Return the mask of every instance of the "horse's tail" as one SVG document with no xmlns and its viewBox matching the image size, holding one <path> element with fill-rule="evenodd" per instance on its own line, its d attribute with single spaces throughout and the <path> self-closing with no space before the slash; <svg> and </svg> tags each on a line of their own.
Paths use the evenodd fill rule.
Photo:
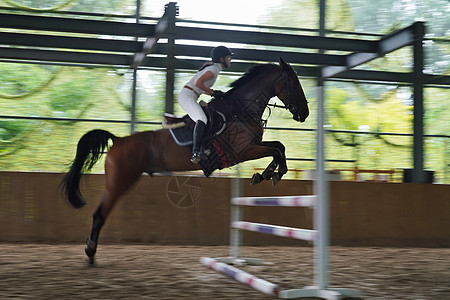
<svg viewBox="0 0 450 300">
<path fill-rule="evenodd" d="M 86 204 L 86 203 L 79 189 L 80 178 L 82 174 L 91 170 L 91 169 L 100 158 L 108 147 L 108 142 L 110 138 L 114 141 L 117 137 L 108 131 L 96 129 L 88 132 L 82 136 L 78 143 L 76 155 L 68 173 L 67 173 L 62 182 L 62 187 L 70 203 L 76 208 L 80 208 Z"/>
</svg>

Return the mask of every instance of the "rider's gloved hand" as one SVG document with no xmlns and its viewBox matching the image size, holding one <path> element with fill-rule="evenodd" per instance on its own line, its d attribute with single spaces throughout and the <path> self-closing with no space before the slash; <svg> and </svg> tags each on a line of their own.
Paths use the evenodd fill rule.
<svg viewBox="0 0 450 300">
<path fill-rule="evenodd" d="M 217 99 L 223 99 L 224 95 L 224 92 L 223 92 L 219 90 L 214 90 L 212 94 L 210 95 L 213 97 Z"/>
</svg>

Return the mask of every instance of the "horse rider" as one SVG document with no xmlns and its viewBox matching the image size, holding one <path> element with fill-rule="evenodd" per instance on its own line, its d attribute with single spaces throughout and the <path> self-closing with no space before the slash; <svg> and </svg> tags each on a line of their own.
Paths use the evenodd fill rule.
<svg viewBox="0 0 450 300">
<path fill-rule="evenodd" d="M 214 84 L 220 72 L 230 66 L 232 53 L 230 49 L 224 46 L 219 46 L 212 49 L 211 54 L 212 61 L 205 63 L 184 87 L 183 87 L 178 96 L 178 102 L 182 109 L 186 111 L 190 118 L 196 123 L 194 129 L 193 135 L 192 162 L 198 164 L 202 157 L 200 152 L 201 140 L 208 120 L 201 106 L 197 101 L 199 96 L 202 94 L 206 94 L 216 98 L 223 98 L 223 92 L 219 90 L 214 90 L 211 88 Z"/>
</svg>

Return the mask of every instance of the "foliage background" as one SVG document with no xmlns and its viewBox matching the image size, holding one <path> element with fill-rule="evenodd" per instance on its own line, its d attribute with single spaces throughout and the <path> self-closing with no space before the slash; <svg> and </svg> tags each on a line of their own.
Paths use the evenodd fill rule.
<svg viewBox="0 0 450 300">
<path fill-rule="evenodd" d="M 110 68 L 88 68 L 8 63 L 0 62 L 0 115 L 49 118 L 92 119 L 103 121 L 114 120 L 122 122 L 83 122 L 0 118 L 0 170 L 64 172 L 74 155 L 77 142 L 83 133 L 94 128 L 103 128 L 119 136 L 130 134 L 130 125 L 126 123 L 130 118 L 131 72 Z M 419 20 L 426 21 L 427 30 L 425 71 L 429 73 L 450 75 L 450 36 L 449 2 L 445 0 L 327 0 L 327 29 L 340 32 L 328 32 L 333 36 L 351 36 L 348 32 L 366 32 L 376 34 L 386 34 Z M 326 93 L 327 124 L 331 129 L 379 132 L 412 133 L 412 89 L 407 86 L 337 82 L 328 82 Z M 366 169 L 400 169 L 412 167 L 412 138 L 372 134 L 332 133 L 327 136 L 327 159 L 355 160 L 354 164 L 329 162 L 328 169 L 356 167 Z M 249 1 L 248 6 L 257 5 L 259 13 L 255 24 L 315 29 L 318 23 L 318 0 L 278 0 L 269 2 Z M 96 12 L 104 13 L 103 19 L 111 18 L 108 14 L 133 15 L 136 2 L 129 0 L 53 0 L 49 1 L 31 0 L 2 0 L 0 6 L 24 9 L 37 14 L 59 11 Z M 161 70 L 139 71 L 137 117 L 139 121 L 161 121 L 164 112 L 165 74 Z M 450 90 L 442 88 L 425 88 L 425 134 L 447 135 L 450 130 Z M 286 145 L 288 158 L 314 159 L 314 132 L 285 130 L 266 130 L 265 140 L 280 140 Z M 426 138 L 425 168 L 437 171 L 438 182 L 450 183 L 449 164 L 450 143 L 448 138 Z M 300 125 L 294 122 L 288 112 L 272 109 L 268 127 L 316 128 L 316 93 L 314 80 L 300 77 L 310 103 L 311 115 L 305 124 Z M 411 66 L 411 48 L 404 48 L 367 64 L 362 68 L 408 72 Z M 159 18 L 167 1 L 142 1 L 142 15 Z M 217 21 L 217 15 L 210 13 L 212 6 L 199 5 L 195 7 L 205 21 Z M 264 167 L 270 160 L 245 163 L 239 170 L 249 176 L 255 168 Z M 223 74 L 215 85 L 219 88 L 224 89 L 241 74 Z M 291 169 L 314 169 L 313 161 L 291 161 L 287 162 Z M 189 13 L 193 2 L 179 1 L 180 17 L 193 19 Z M 177 72 L 176 94 L 192 74 L 188 72 Z M 138 124 L 137 130 L 157 130 L 159 125 Z M 222 22 L 235 22 L 235 14 L 223 13 Z M 103 166 L 99 162 L 93 172 L 102 172 Z M 175 104 L 176 114 L 183 114 L 179 106 Z M 233 10 L 233 2 L 223 9 Z M 290 177 L 299 175 L 291 171 Z M 229 173 L 233 170 L 225 170 L 221 173 Z M 259 7 L 264 2 L 267 7 Z"/>
</svg>

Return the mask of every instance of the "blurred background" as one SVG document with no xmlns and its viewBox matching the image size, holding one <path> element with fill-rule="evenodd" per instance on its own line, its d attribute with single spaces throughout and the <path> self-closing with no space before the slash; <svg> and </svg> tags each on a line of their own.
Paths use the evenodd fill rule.
<svg viewBox="0 0 450 300">
<path fill-rule="evenodd" d="M 106 129 L 119 136 L 129 135 L 132 103 L 133 72 L 126 68 L 82 66 L 69 66 L 61 64 L 29 64 L 0 60 L 0 171 L 24 171 L 65 172 L 75 153 L 77 141 L 85 132 L 95 128 Z M 412 148 L 413 116 L 412 86 L 406 84 L 335 80 L 326 83 L 326 125 L 330 131 L 326 138 L 327 169 L 340 171 L 344 180 L 373 180 L 401 182 L 403 169 L 413 168 Z M 410 25 L 416 21 L 424 21 L 426 25 L 425 45 L 425 73 L 450 76 L 450 3 L 446 0 L 328 0 L 327 5 L 326 26 L 327 36 L 376 40 L 387 34 Z M 180 10 L 176 21 L 186 26 L 309 35 L 316 35 L 319 21 L 319 5 L 317 0 L 264 0 L 240 1 L 185 1 L 177 1 Z M 7 13 L 127 22 L 134 23 L 137 16 L 140 22 L 154 24 L 163 14 L 166 1 L 140 0 L 138 12 L 136 0 L 0 0 L 0 13 Z M 286 178 L 305 179 L 307 169 L 315 169 L 315 132 L 306 130 L 316 127 L 316 79 L 298 74 L 310 104 L 311 116 L 301 125 L 293 121 L 289 112 L 272 108 L 264 140 L 280 140 L 286 145 L 289 171 Z M 450 88 L 431 84 L 424 87 L 425 169 L 434 171 L 436 183 L 450 184 Z M 136 113 L 137 131 L 159 129 L 165 109 L 166 76 L 164 68 L 148 68 L 138 71 Z M 383 71 L 410 72 L 412 65 L 412 47 L 405 47 L 357 68 Z M 243 74 L 229 72 L 221 75 L 214 87 L 226 91 L 231 83 Z M 242 164 L 239 171 L 246 177 L 269 163 L 261 160 Z M 175 96 L 192 75 L 193 71 L 177 70 L 175 77 Z M 234 173 L 233 169 L 225 169 L 214 174 L 221 177 Z M 249 45 L 228 43 L 228 47 L 253 48 Z M 93 170 L 98 173 L 103 172 L 103 164 L 98 163 Z M 174 114 L 185 114 L 175 102 Z M 0 32 L 17 32 L 17 29 L 0 28 Z M 330 54 L 341 54 L 337 51 L 326 51 Z M 266 47 L 276 51 L 277 47 Z M 201 96 L 206 102 L 209 97 Z"/>
</svg>

